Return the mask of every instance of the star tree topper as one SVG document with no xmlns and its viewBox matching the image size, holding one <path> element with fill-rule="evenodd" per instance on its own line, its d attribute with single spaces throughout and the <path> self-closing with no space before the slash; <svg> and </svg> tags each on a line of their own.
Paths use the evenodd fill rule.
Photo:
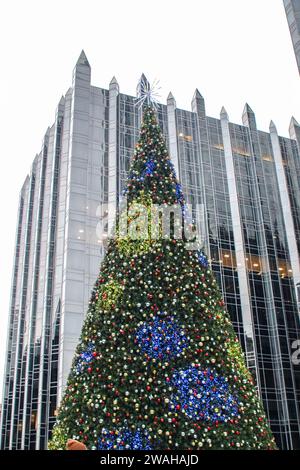
<svg viewBox="0 0 300 470">
<path fill-rule="evenodd" d="M 143 73 L 138 84 L 137 91 L 138 89 L 137 96 L 137 100 L 136 105 L 140 109 L 145 104 L 154 108 L 157 109 L 158 105 L 158 100 L 160 97 L 158 90 L 160 90 L 159 82 L 156 78 L 151 85 L 146 78 Z"/>
</svg>

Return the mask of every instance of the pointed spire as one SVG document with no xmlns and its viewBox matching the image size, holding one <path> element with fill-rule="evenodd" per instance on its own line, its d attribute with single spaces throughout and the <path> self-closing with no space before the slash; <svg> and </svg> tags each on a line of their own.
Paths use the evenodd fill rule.
<svg viewBox="0 0 300 470">
<path fill-rule="evenodd" d="M 86 92 L 89 92 L 89 90 L 91 79 L 91 68 L 84 51 L 82 50 L 80 55 L 73 70 L 73 82 L 72 84 L 73 90 L 78 87 L 82 87 L 82 86 L 86 87 Z"/>
<path fill-rule="evenodd" d="M 300 126 L 297 120 L 292 116 L 289 127 L 289 130 L 290 138 L 294 140 L 297 140 L 297 135 L 296 128 L 299 128 Z M 298 135 L 300 135 L 299 132 L 298 130 Z"/>
<path fill-rule="evenodd" d="M 56 109 L 57 117 L 57 119 L 59 115 L 61 118 L 64 112 L 65 101 L 65 97 L 63 96 L 62 95 Z"/>
<path fill-rule="evenodd" d="M 293 115 L 290 122 L 290 126 L 293 126 L 300 127 L 300 125 L 297 120 L 296 120 L 294 116 Z"/>
<path fill-rule="evenodd" d="M 118 83 L 115 76 L 113 76 L 110 82 L 110 85 L 114 85 L 117 84 L 118 86 Z"/>
<path fill-rule="evenodd" d="M 62 95 L 58 104 L 58 106 L 64 105 L 65 101 L 65 97 Z"/>
<path fill-rule="evenodd" d="M 118 92 L 119 92 L 119 85 L 115 77 L 116 76 L 113 76 L 110 82 L 109 86 L 109 90 L 114 90 Z"/>
<path fill-rule="evenodd" d="M 244 111 L 242 112 L 249 114 L 253 114 L 254 116 L 254 112 L 248 103 L 246 103 L 244 109 Z"/>
<path fill-rule="evenodd" d="M 199 92 L 198 88 L 196 88 L 193 96 L 193 99 L 204 99 L 200 92 Z"/>
<path fill-rule="evenodd" d="M 220 115 L 221 119 L 224 119 L 229 120 L 229 117 L 227 112 L 224 106 L 223 106 L 221 110 Z"/>
<path fill-rule="evenodd" d="M 167 105 L 172 105 L 176 107 L 176 102 L 174 97 L 172 93 L 170 91 L 167 98 Z"/>
<path fill-rule="evenodd" d="M 29 181 L 29 175 L 27 174 L 22 186 L 20 193 L 23 198 L 25 196 Z"/>
<path fill-rule="evenodd" d="M 150 86 L 149 82 L 146 77 L 144 73 L 143 72 L 139 80 L 136 90 L 136 96 L 139 97 L 145 88 L 146 89 L 150 87 Z"/>
<path fill-rule="evenodd" d="M 246 103 L 243 110 L 242 119 L 244 126 L 246 126 L 252 129 L 256 129 L 256 123 L 255 114 L 251 107 L 250 107 L 248 103 Z"/>
<path fill-rule="evenodd" d="M 69 87 L 69 88 L 66 93 L 65 97 L 67 98 L 72 95 L 72 87 Z"/>
<path fill-rule="evenodd" d="M 271 134 L 272 133 L 277 133 L 277 129 L 273 121 L 271 120 L 269 128 Z"/>
<path fill-rule="evenodd" d="M 199 117 L 205 117 L 206 113 L 205 106 L 205 102 L 203 97 L 199 91 L 198 88 L 196 88 L 192 99 L 191 106 L 193 112 L 197 113 Z"/>
<path fill-rule="evenodd" d="M 82 50 L 76 63 L 76 66 L 80 65 L 84 65 L 90 67 L 90 65 L 87 58 L 85 53 L 84 50 Z"/>
</svg>

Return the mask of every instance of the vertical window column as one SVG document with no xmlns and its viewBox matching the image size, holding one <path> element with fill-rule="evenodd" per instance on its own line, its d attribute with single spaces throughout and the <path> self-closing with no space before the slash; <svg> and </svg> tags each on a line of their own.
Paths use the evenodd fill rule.
<svg viewBox="0 0 300 470">
<path fill-rule="evenodd" d="M 18 321 L 16 341 L 15 366 L 14 371 L 12 398 L 12 409 L 10 429 L 9 445 L 10 449 L 16 448 L 19 429 L 18 414 L 21 386 L 21 374 L 23 347 L 24 325 L 25 314 L 27 299 L 28 277 L 31 246 L 31 233 L 32 219 L 35 184 L 35 175 L 32 168 L 32 170 L 29 181 L 29 191 L 27 207 L 26 223 L 24 249 L 24 259 L 20 295 L 20 307 Z"/>
<path fill-rule="evenodd" d="M 241 221 L 239 207 L 235 174 L 229 126 L 229 119 L 226 111 L 223 107 L 220 115 L 224 149 L 226 170 L 228 181 L 228 185 L 234 237 L 236 258 L 241 302 L 242 315 L 245 338 L 246 357 L 248 365 L 253 364 L 256 370 L 257 384 L 260 388 L 255 341 L 255 337 L 252 314 L 250 299 L 250 291 L 248 283 L 247 271 L 243 240 Z"/>
<path fill-rule="evenodd" d="M 283 211 L 284 223 L 286 231 L 289 253 L 290 257 L 296 296 L 297 296 L 297 286 L 300 282 L 300 261 L 297 246 L 294 223 L 292 213 L 287 183 L 285 173 L 277 130 L 272 120 L 270 126 L 270 133 L 275 163 L 276 172 L 279 189 L 280 198 Z"/>
<path fill-rule="evenodd" d="M 167 99 L 168 126 L 169 145 L 171 162 L 173 162 L 177 177 L 178 178 L 180 177 L 179 170 L 180 170 L 179 163 L 178 153 L 177 138 L 176 112 L 176 103 L 174 98 L 171 92 L 170 92 Z"/>
<path fill-rule="evenodd" d="M 110 234 L 113 227 L 118 206 L 118 170 L 118 118 L 118 102 L 119 86 L 114 76 L 109 85 L 109 128 L 108 137 L 109 141 L 108 150 L 108 234 Z"/>
<path fill-rule="evenodd" d="M 10 394 L 13 383 L 13 372 L 12 347 L 13 339 L 15 336 L 15 319 L 17 315 L 16 303 L 17 289 L 17 283 L 20 267 L 20 250 L 22 230 L 22 226 L 24 215 L 24 198 L 22 192 L 20 196 L 18 214 L 18 223 L 17 227 L 13 275 L 12 282 L 12 288 L 10 306 L 10 313 L 8 329 L 8 333 L 6 357 L 4 376 L 3 395 L 3 404 L 1 416 L 0 437 L 0 449 L 4 450 L 9 448 L 9 432 L 11 412 Z"/>
<path fill-rule="evenodd" d="M 39 183 L 38 202 L 38 208 L 37 221 L 35 229 L 36 232 L 34 253 L 32 285 L 32 299 L 30 307 L 29 324 L 28 351 L 26 363 L 26 371 L 25 375 L 26 379 L 26 383 L 24 396 L 23 415 L 22 444 L 20 448 L 27 449 L 30 443 L 29 437 L 32 419 L 32 398 L 33 376 L 34 352 L 34 345 L 36 314 L 38 291 L 40 255 L 42 228 L 44 200 L 45 178 L 47 163 L 47 159 L 49 135 L 49 127 L 43 141 L 43 148 Z"/>
<path fill-rule="evenodd" d="M 53 285 L 53 281 L 55 265 L 54 253 L 55 253 L 57 215 L 58 189 L 58 185 L 60 170 L 61 139 L 63 122 L 64 108 L 64 98 L 62 98 L 59 103 L 57 111 L 54 143 L 55 141 L 52 175 L 49 224 L 47 248 L 46 265 L 45 293 L 44 302 L 44 312 L 42 328 L 41 346 L 40 371 L 38 397 L 37 422 L 37 432 L 36 449 L 43 449 L 47 440 L 48 433 L 49 399 L 49 380 L 50 362 L 51 358 L 49 354 L 50 348 L 50 337 L 52 305 Z"/>
</svg>

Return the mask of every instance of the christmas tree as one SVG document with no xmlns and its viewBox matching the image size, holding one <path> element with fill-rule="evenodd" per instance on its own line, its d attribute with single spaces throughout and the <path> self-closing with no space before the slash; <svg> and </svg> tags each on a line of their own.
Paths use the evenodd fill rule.
<svg viewBox="0 0 300 470">
<path fill-rule="evenodd" d="M 204 253 L 191 247 L 183 229 L 187 226 L 185 201 L 157 121 L 154 108 L 148 105 L 144 111 L 139 140 L 136 146 L 125 191 L 128 204 L 117 219 L 114 237 L 110 239 L 105 257 L 92 293 L 82 332 L 49 446 L 50 449 L 64 449 L 68 439 L 75 439 L 84 443 L 90 449 L 272 449 L 276 447 L 252 378 L 246 366 L 243 354 L 216 282 Z M 162 234 L 160 217 L 156 221 L 155 237 L 151 237 L 148 221 L 153 217 L 153 207 L 158 205 L 163 208 L 170 206 L 181 209 L 171 219 L 169 238 Z M 134 228 L 129 235 L 123 231 L 124 221 Z M 139 210 L 132 210 L 133 204 Z"/>
</svg>

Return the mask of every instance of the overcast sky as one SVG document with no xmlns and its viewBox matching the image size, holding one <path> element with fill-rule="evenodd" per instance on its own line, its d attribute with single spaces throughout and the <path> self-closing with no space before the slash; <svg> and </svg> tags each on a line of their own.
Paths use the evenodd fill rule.
<svg viewBox="0 0 300 470">
<path fill-rule="evenodd" d="M 161 101 L 165 103 L 168 92 L 172 91 L 178 107 L 188 109 L 196 86 L 206 99 L 207 115 L 218 117 L 222 106 L 226 107 L 231 121 L 240 123 L 243 106 L 247 101 L 255 112 L 259 129 L 267 131 L 272 118 L 281 135 L 288 136 L 289 121 L 293 114 L 300 121 L 300 82 L 282 0 L 133 0 L 1 0 L 0 12 L 1 84 L 0 90 L 1 170 L 0 196 L 2 220 L 0 234 L 0 401 L 2 390 L 2 382 L 17 208 L 19 191 L 36 153 L 40 151 L 41 143 L 46 127 L 53 123 L 55 109 L 60 98 L 71 84 L 72 70 L 80 53 L 84 48 L 92 69 L 92 84 L 106 89 L 113 75 L 117 77 L 121 92 L 134 95 L 139 77 L 143 71 L 151 83 L 156 77 L 161 83 Z"/>
</svg>

